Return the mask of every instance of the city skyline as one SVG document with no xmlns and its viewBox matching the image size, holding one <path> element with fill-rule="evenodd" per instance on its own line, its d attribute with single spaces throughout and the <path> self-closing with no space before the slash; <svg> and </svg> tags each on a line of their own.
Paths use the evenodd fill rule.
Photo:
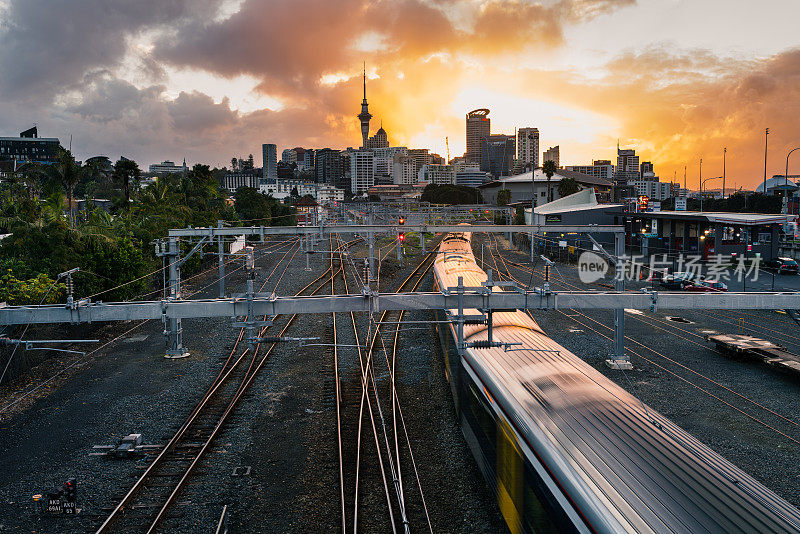
<svg viewBox="0 0 800 534">
<path fill-rule="evenodd" d="M 0 131 L 11 136 L 36 122 L 43 136 L 58 137 L 66 147 L 71 134 L 78 159 L 100 154 L 132 157 L 144 166 L 172 158 L 224 166 L 232 154 L 257 153 L 265 142 L 282 147 L 359 147 L 358 101 L 363 90 L 362 61 L 366 61 L 372 115 L 392 133 L 392 146 L 424 147 L 442 155 L 449 136 L 451 157 L 465 153 L 464 114 L 475 108 L 490 108 L 493 132 L 513 133 L 515 127 L 539 128 L 541 147 L 560 145 L 563 165 L 588 165 L 594 159 L 614 159 L 616 141 L 653 163 L 663 180 L 682 177 L 684 165 L 688 166 L 689 186 L 695 188 L 701 156 L 704 176 L 721 175 L 723 148 L 727 147 L 727 182 L 753 189 L 763 178 L 764 128 L 770 127 L 767 175 L 782 174 L 787 151 L 800 144 L 799 99 L 800 57 L 786 13 L 795 8 L 790 1 L 769 0 L 756 12 L 714 1 L 559 0 L 539 3 L 454 1 L 441 4 L 413 0 L 380 8 L 367 2 L 350 0 L 335 4 L 312 0 L 295 2 L 244 0 L 149 2 L 100 8 L 99 0 L 77 0 L 66 8 L 39 1 L 0 0 L 0 68 L 16 74 L 0 82 Z M 58 52 L 47 55 L 30 55 L 33 40 Z M 704 22 L 724 4 L 720 25 L 707 29 Z M 103 12 L 102 28 L 81 30 L 81 24 L 96 25 L 95 12 Z M 310 13 L 302 26 L 288 23 L 298 12 Z M 71 31 L 83 31 L 87 38 L 76 44 Z M 526 40 L 532 29 L 544 36 L 533 43 Z M 752 37 L 742 44 L 743 30 Z"/>
</svg>

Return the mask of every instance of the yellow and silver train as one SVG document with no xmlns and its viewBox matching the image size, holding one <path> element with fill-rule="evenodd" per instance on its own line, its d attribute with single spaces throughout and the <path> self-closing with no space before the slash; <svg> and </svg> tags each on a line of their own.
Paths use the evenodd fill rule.
<svg viewBox="0 0 800 534">
<path fill-rule="evenodd" d="M 800 532 L 800 511 L 653 409 L 647 407 L 578 357 L 549 338 L 528 314 L 522 311 L 493 313 L 493 341 L 517 344 L 510 351 L 500 347 L 457 350 L 454 310 L 441 310 L 438 325 L 444 348 L 446 373 L 465 437 L 484 475 L 494 489 L 501 512 L 511 533 L 552 532 L 653 533 L 748 532 Z M 434 267 L 435 289 L 456 287 L 461 276 L 465 286 L 479 286 L 488 276 L 475 262 L 468 233 L 448 234 L 442 241 Z M 465 324 L 463 337 L 467 343 L 488 339 L 485 324 Z"/>
</svg>

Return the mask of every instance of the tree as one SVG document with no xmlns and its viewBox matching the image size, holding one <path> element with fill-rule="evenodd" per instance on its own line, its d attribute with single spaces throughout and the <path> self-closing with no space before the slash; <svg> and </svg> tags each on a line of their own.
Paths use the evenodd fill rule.
<svg viewBox="0 0 800 534">
<path fill-rule="evenodd" d="M 510 202 L 511 196 L 511 191 L 507 189 L 503 189 L 498 192 L 497 197 L 497 206 L 506 206 Z"/>
<path fill-rule="evenodd" d="M 135 161 L 125 158 L 120 158 L 115 164 L 113 174 L 114 178 L 122 182 L 126 204 L 130 203 L 130 188 L 131 182 L 138 183 L 141 173 L 137 163 Z"/>
<path fill-rule="evenodd" d="M 264 221 L 268 226 L 270 221 L 270 206 L 267 196 L 260 193 L 255 188 L 244 186 L 237 188 L 234 197 L 234 208 L 241 221 Z"/>
<path fill-rule="evenodd" d="M 48 172 L 52 179 L 60 183 L 64 188 L 67 194 L 70 228 L 74 228 L 75 224 L 74 207 L 74 189 L 82 176 L 73 156 L 69 151 L 59 146 L 55 163 L 48 167 Z"/>
<path fill-rule="evenodd" d="M 546 197 L 548 202 L 552 201 L 551 187 L 550 186 L 552 176 L 557 172 L 557 168 L 555 164 L 552 160 L 548 160 L 543 163 L 542 170 L 545 174 L 547 178 L 547 193 Z"/>
<path fill-rule="evenodd" d="M 574 178 L 566 177 L 559 182 L 558 187 L 558 192 L 560 197 L 564 197 L 578 192 L 581 189 L 577 181 Z"/>
<path fill-rule="evenodd" d="M 437 204 L 464 204 L 483 203 L 483 198 L 479 191 L 473 187 L 446 184 L 442 185 L 429 184 L 425 188 L 421 196 L 421 201 L 425 201 Z"/>
</svg>

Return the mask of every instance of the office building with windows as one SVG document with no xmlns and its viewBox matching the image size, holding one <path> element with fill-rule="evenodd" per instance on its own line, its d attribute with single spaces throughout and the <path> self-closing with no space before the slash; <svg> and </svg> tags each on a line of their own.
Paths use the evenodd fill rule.
<svg viewBox="0 0 800 534">
<path fill-rule="evenodd" d="M 539 167 L 539 132 L 538 128 L 525 127 L 527 128 L 520 128 L 517 133 L 517 149 L 518 151 L 517 158 L 525 171 Z"/>
</svg>

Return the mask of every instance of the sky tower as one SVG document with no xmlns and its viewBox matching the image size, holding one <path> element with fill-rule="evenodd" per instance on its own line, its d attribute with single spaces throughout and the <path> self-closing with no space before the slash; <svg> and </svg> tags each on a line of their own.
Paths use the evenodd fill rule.
<svg viewBox="0 0 800 534">
<path fill-rule="evenodd" d="M 369 123 L 372 116 L 368 111 L 368 104 L 366 96 L 366 79 L 365 66 L 364 64 L 363 79 L 363 98 L 361 106 L 362 107 L 361 112 L 358 116 L 361 124 L 362 142 L 362 148 L 366 147 L 369 134 Z"/>
</svg>

